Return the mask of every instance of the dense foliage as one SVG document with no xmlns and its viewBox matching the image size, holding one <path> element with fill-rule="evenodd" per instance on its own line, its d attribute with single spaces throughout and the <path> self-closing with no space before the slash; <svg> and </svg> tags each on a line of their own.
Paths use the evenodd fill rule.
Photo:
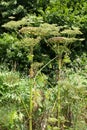
<svg viewBox="0 0 87 130">
<path fill-rule="evenodd" d="M 86 37 L 87 29 L 87 2 L 84 0 L 48 0 L 27 0 L 23 1 L 19 0 L 1 0 L 0 5 L 0 65 L 0 126 L 0 130 L 63 130 L 86 130 L 87 124 L 87 67 L 87 35 Z"/>
</svg>

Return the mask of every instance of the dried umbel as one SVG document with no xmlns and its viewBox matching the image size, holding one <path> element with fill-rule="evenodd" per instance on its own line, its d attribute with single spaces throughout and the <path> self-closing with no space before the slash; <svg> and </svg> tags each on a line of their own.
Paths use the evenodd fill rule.
<svg viewBox="0 0 87 130">
<path fill-rule="evenodd" d="M 65 41 L 65 37 L 51 37 L 53 38 L 49 38 L 48 41 L 48 42 L 53 43 L 63 43 Z"/>
<path fill-rule="evenodd" d="M 32 27 L 34 26 L 31 27 L 27 26 L 29 27 L 24 27 L 19 30 L 20 33 L 26 35 L 26 34 L 32 36 L 40 36 L 41 38 L 49 36 L 58 36 L 59 34 L 59 30 L 58 28 L 55 24 L 51 24 L 45 23 L 43 24 L 42 24 L 38 27 Z"/>
</svg>

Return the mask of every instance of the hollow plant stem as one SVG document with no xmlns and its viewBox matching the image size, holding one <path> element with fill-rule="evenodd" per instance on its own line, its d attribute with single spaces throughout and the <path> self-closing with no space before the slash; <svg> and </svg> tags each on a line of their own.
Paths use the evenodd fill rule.
<svg viewBox="0 0 87 130">
<path fill-rule="evenodd" d="M 60 129 L 60 113 L 61 109 L 60 100 L 60 85 L 58 85 L 58 107 L 57 105 L 58 109 L 58 126 Z"/>
<path fill-rule="evenodd" d="M 29 111 L 29 130 L 32 130 L 32 119 L 33 105 L 33 94 L 32 90 L 34 86 L 32 85 L 34 85 L 33 81 L 34 73 L 32 65 L 33 63 L 33 57 L 32 57 L 30 71 L 29 69 L 30 81 L 30 98 Z M 31 55 L 32 56 L 33 56 L 33 47 L 32 45 L 30 49 Z"/>
<path fill-rule="evenodd" d="M 32 101 L 32 86 L 33 84 L 31 82 L 30 87 L 30 104 L 29 117 L 29 130 L 32 130 L 32 108 L 33 110 Z"/>
<path fill-rule="evenodd" d="M 61 108 L 61 89 L 59 81 L 60 82 L 61 75 L 60 77 L 61 71 L 61 66 L 62 68 L 61 61 L 61 55 L 59 55 L 58 62 L 58 71 L 59 69 L 58 76 L 58 96 L 57 94 L 58 102 L 57 106 L 58 110 L 58 126 L 60 130 L 60 126 L 61 120 L 60 121 Z"/>
</svg>

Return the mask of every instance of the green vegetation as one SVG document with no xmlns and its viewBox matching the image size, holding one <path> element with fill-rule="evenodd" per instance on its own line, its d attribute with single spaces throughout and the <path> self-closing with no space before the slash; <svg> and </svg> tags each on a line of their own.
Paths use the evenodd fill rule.
<svg viewBox="0 0 87 130">
<path fill-rule="evenodd" d="M 87 67 L 87 35 L 86 37 L 87 29 L 87 2 L 84 0 L 75 1 L 65 0 L 30 0 L 26 0 L 22 2 L 21 0 L 1 0 L 0 5 L 0 68 L 0 130 L 87 130 Z"/>
</svg>

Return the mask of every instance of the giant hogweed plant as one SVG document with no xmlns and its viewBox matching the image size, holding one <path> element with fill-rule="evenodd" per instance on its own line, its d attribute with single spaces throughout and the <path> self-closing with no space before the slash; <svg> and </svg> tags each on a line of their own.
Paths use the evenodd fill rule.
<svg viewBox="0 0 87 130">
<path fill-rule="evenodd" d="M 26 37 L 30 37 L 31 40 L 33 35 L 34 38 L 34 36 L 38 37 L 39 35 L 39 39 L 46 37 L 48 35 L 53 35 L 51 34 L 53 30 L 54 34 L 57 34 L 55 33 L 57 29 L 56 25 L 55 27 L 54 24 L 53 26 L 46 24 L 47 25 L 43 24 L 46 26 L 48 25 L 49 27 L 46 31 L 46 29 L 43 25 L 37 28 L 38 27 L 25 27 L 20 30 L 21 33 L 25 35 L 25 37 L 28 36 Z M 34 75 L 35 76 L 33 68 L 33 55 L 34 57 L 33 53 L 34 47 L 36 43 L 34 42 L 32 45 L 32 41 L 29 45 L 30 47 L 30 51 L 29 60 L 31 64 L 31 66 L 29 71 L 29 75 L 31 80 L 29 80 L 33 82 L 30 83 L 30 105 L 29 120 L 29 130 L 32 130 L 32 112 L 33 108 L 32 103 L 33 105 L 33 101 L 32 97 L 33 99 L 32 90 L 34 86 L 33 86 L 35 83 Z M 27 39 L 27 44 L 29 41 L 29 38 L 25 38 L 26 39 Z M 54 30 L 54 26 L 55 28 Z"/>
<path fill-rule="evenodd" d="M 48 44 L 54 51 L 57 56 L 56 63 L 57 61 L 58 68 L 57 81 L 58 85 L 57 83 L 58 90 L 57 97 L 57 112 L 58 118 L 57 116 L 58 122 L 57 120 L 58 124 L 58 129 L 61 129 L 61 106 L 62 108 L 61 103 L 61 87 L 60 83 L 62 82 L 61 78 L 62 80 L 61 74 L 63 66 L 65 63 L 69 63 L 70 61 L 70 56 L 71 50 L 69 49 L 73 49 L 71 47 L 73 46 L 72 43 L 77 44 L 80 44 L 78 43 L 84 39 L 75 38 L 76 35 L 79 34 L 83 34 L 77 29 L 72 29 L 74 30 L 68 29 L 66 29 L 64 30 L 61 32 L 59 32 L 64 36 L 59 37 L 53 37 L 49 39 L 48 40 Z M 63 37 L 65 36 L 63 35 L 67 36 L 68 37 Z M 77 46 L 79 45 L 75 45 Z"/>
<path fill-rule="evenodd" d="M 24 39 L 23 40 L 23 44 L 24 42 L 29 49 L 30 49 L 30 54 L 29 52 L 28 58 L 30 62 L 29 76 L 30 78 L 29 82 L 30 88 L 30 94 L 29 107 L 29 130 L 32 130 L 32 116 L 33 112 L 32 114 L 33 110 L 33 105 L 32 107 L 33 103 L 33 98 L 32 100 L 33 96 L 33 91 L 32 91 L 34 86 L 34 82 L 33 78 L 35 74 L 34 75 L 33 63 L 33 59 L 34 55 L 33 52 L 34 48 L 37 44 L 39 42 L 40 38 L 35 39 L 33 38 L 26 38 Z"/>
<path fill-rule="evenodd" d="M 46 40 L 48 47 L 49 45 L 51 49 L 55 52 L 57 65 L 58 65 L 58 72 L 57 77 L 58 87 L 57 102 L 58 100 L 57 106 L 58 110 L 57 108 L 58 122 L 57 120 L 58 124 L 58 129 L 60 129 L 61 125 L 61 118 L 60 120 L 61 114 L 61 88 L 59 83 L 61 82 L 61 73 L 63 65 L 63 64 L 68 63 L 70 62 L 70 58 L 69 55 L 71 51 L 69 50 L 72 48 L 68 48 L 72 46 L 72 43 L 76 43 L 76 42 L 78 43 L 84 39 L 75 38 L 76 35 L 79 34 L 83 34 L 78 30 L 80 29 L 74 29 L 74 27 L 72 31 L 72 29 L 67 29 L 61 32 L 61 30 L 59 33 L 59 30 L 57 26 L 55 25 L 43 24 L 39 27 L 23 27 L 20 31 L 26 38 L 26 36 L 29 37 L 38 37 L 38 35 L 41 39 L 45 39 L 45 42 Z M 32 118 L 32 107 L 33 109 L 32 104 L 32 86 L 33 82 L 31 85 L 30 94 L 31 92 L 30 101 L 30 117 Z M 34 76 L 34 72 L 32 68 L 30 68 L 30 77 L 33 77 Z M 30 121 L 30 130 L 32 130 L 32 120 L 31 118 Z M 33 54 L 33 46 L 31 46 L 31 57 Z M 32 57 L 31 64 L 32 65 L 33 63 L 33 59 Z M 69 36 L 65 37 L 66 35 L 67 35 Z M 65 35 L 65 36 L 63 36 L 61 35 Z M 47 27 L 49 28 L 46 28 Z M 43 70 L 43 67 L 42 68 Z"/>
</svg>

